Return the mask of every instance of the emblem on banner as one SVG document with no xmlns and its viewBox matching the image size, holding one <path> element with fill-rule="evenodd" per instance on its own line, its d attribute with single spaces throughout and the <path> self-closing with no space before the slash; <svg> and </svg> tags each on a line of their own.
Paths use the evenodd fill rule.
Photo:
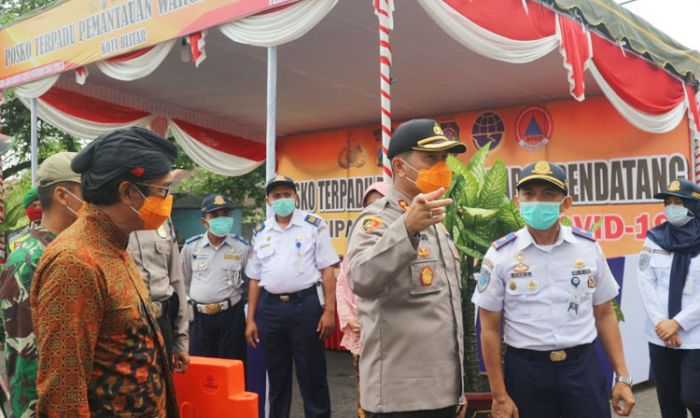
<svg viewBox="0 0 700 418">
<path fill-rule="evenodd" d="M 516 137 L 521 147 L 530 151 L 536 151 L 546 146 L 551 139 L 553 128 L 552 118 L 547 110 L 541 106 L 532 106 L 523 110 L 517 118 L 515 127 Z"/>
<path fill-rule="evenodd" d="M 459 125 L 455 122 L 442 122 L 440 124 L 446 138 L 450 140 L 460 141 L 460 129 Z"/>
<path fill-rule="evenodd" d="M 478 116 L 472 126 L 472 138 L 475 145 L 479 149 L 488 144 L 491 143 L 490 148 L 492 150 L 496 148 L 504 138 L 505 132 L 505 125 L 502 118 L 497 114 L 493 112 L 485 112 Z"/>
</svg>

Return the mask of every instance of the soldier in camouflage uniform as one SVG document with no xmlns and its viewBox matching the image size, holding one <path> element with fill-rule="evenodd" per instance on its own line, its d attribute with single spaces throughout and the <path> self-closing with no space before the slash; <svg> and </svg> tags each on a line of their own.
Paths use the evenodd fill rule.
<svg viewBox="0 0 700 418">
<path fill-rule="evenodd" d="M 70 170 L 70 163 L 75 153 L 62 152 L 47 158 L 38 170 L 39 188 L 39 196 L 43 209 L 41 224 L 31 230 L 28 237 L 11 255 L 0 277 L 0 306 L 4 315 L 5 343 L 4 351 L 7 371 L 10 387 L 10 404 L 14 418 L 36 417 L 37 392 L 36 387 L 37 365 L 37 351 L 30 310 L 29 293 L 34 272 L 45 247 L 64 229 L 72 224 L 82 203 L 80 199 L 80 176 Z"/>
</svg>

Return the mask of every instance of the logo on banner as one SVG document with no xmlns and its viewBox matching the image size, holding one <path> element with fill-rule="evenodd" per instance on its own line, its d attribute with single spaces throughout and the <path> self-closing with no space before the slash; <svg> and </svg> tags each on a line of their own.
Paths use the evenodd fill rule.
<svg viewBox="0 0 700 418">
<path fill-rule="evenodd" d="M 521 147 L 531 151 L 535 151 L 545 147 L 551 138 L 553 127 L 551 116 L 545 108 L 541 106 L 533 106 L 527 108 L 521 112 L 516 121 L 516 137 Z"/>
<path fill-rule="evenodd" d="M 445 138 L 446 136 L 449 140 L 460 141 L 460 130 L 459 125 L 455 122 L 441 122 L 440 125 L 443 131 Z"/>
<path fill-rule="evenodd" d="M 491 143 L 490 149 L 492 150 L 496 148 L 504 138 L 505 129 L 503 119 L 497 114 L 493 112 L 485 112 L 477 117 L 472 127 L 472 136 L 474 144 L 479 149 L 488 144 Z"/>
<path fill-rule="evenodd" d="M 374 139 L 377 144 L 376 157 L 376 163 L 377 167 L 382 167 L 383 165 L 382 139 L 382 129 L 380 128 L 373 131 L 373 135 Z"/>
</svg>

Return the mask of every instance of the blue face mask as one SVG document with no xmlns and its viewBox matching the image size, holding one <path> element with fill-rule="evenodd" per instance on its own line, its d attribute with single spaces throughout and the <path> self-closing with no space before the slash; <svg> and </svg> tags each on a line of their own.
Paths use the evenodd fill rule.
<svg viewBox="0 0 700 418">
<path fill-rule="evenodd" d="M 537 230 L 547 230 L 559 220 L 560 212 L 560 206 L 562 202 L 520 202 L 520 213 L 527 225 Z"/>
<path fill-rule="evenodd" d="M 664 213 L 669 223 L 670 223 L 675 227 L 681 227 L 688 223 L 694 218 L 689 211 L 685 206 L 673 204 L 669 204 L 664 208 Z"/>
<path fill-rule="evenodd" d="M 293 211 L 295 207 L 295 200 L 292 198 L 282 198 L 276 200 L 272 202 L 271 206 L 274 213 L 279 216 L 284 217 L 289 216 Z"/>
<path fill-rule="evenodd" d="M 234 222 L 233 217 L 222 216 L 208 220 L 209 227 L 209 231 L 214 235 L 220 238 L 224 237 L 231 231 Z"/>
</svg>

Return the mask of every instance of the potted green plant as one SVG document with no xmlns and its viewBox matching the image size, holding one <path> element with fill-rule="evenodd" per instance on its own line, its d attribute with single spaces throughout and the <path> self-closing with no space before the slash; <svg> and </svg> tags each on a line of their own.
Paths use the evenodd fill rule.
<svg viewBox="0 0 700 418">
<path fill-rule="evenodd" d="M 493 241 L 524 226 L 517 207 L 507 195 L 507 168 L 502 160 L 495 161 L 490 168 L 485 168 L 490 146 L 484 146 L 473 155 L 466 165 L 451 155 L 446 162 L 453 172 L 453 182 L 447 195 L 455 201 L 447 210 L 445 224 L 453 239 L 461 255 L 462 293 L 464 333 L 465 368 L 464 382 L 469 403 L 468 417 L 480 416 L 480 412 L 487 414 L 491 406 L 491 399 L 487 378 L 480 370 L 477 348 L 477 337 L 475 319 L 475 307 L 471 301 L 476 285 L 474 278 L 475 273 L 479 272 L 484 255 Z"/>
</svg>

